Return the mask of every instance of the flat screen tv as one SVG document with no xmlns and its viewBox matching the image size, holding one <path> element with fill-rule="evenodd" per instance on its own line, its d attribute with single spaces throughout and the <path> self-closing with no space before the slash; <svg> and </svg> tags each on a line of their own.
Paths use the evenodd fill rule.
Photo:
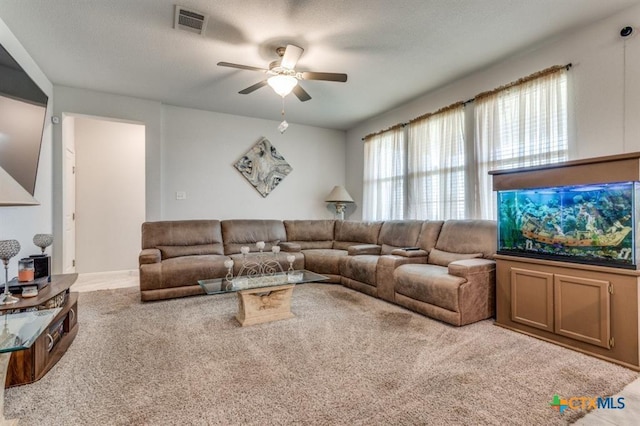
<svg viewBox="0 0 640 426">
<path fill-rule="evenodd" d="M 0 176 L 3 180 L 0 184 L 0 205 L 25 204 L 37 204 L 37 202 L 21 202 L 19 197 L 15 197 L 15 191 L 21 188 L 33 197 L 35 190 L 37 172 L 42 140 L 48 97 L 29 76 L 1 44 L 0 47 L 0 169 Z"/>
</svg>

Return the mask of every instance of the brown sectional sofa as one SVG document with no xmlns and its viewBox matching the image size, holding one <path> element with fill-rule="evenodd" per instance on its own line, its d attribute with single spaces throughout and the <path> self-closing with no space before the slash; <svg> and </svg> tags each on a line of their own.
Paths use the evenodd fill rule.
<svg viewBox="0 0 640 426">
<path fill-rule="evenodd" d="M 221 278 L 226 275 L 225 260 L 234 259 L 234 274 L 238 273 L 242 263 L 241 246 L 249 246 L 251 251 L 247 256 L 256 256 L 256 242 L 264 240 L 267 253 L 275 244 L 280 247 L 281 253 L 272 254 L 286 271 L 289 265 L 285 258 L 292 253 L 295 257 L 294 269 L 306 269 L 328 276 L 329 280 L 454 325 L 463 325 L 493 316 L 495 301 L 495 275 L 496 225 L 494 221 L 478 220 L 364 222 L 325 220 L 188 220 L 178 221 L 146 222 L 142 226 L 142 250 L 139 257 L 141 300 L 147 301 L 202 294 L 202 290 L 197 283 L 198 279 Z"/>
</svg>

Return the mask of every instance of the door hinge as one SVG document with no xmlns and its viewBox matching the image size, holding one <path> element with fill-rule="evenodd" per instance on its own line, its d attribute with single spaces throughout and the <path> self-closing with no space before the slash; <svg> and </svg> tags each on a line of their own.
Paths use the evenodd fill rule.
<svg viewBox="0 0 640 426">
<path fill-rule="evenodd" d="M 76 166 L 72 166 L 72 174 L 75 174 L 76 172 Z"/>
<path fill-rule="evenodd" d="M 613 294 L 613 285 L 610 283 L 609 282 L 608 288 L 608 292 L 611 294 Z"/>
<path fill-rule="evenodd" d="M 72 261 L 72 266 L 75 267 L 76 265 L 76 261 L 74 258 Z"/>
<path fill-rule="evenodd" d="M 76 212 L 72 213 L 72 220 L 75 220 L 75 213 Z"/>
<path fill-rule="evenodd" d="M 611 337 L 609 340 L 609 345 L 612 349 L 615 345 L 615 342 L 614 337 Z"/>
</svg>

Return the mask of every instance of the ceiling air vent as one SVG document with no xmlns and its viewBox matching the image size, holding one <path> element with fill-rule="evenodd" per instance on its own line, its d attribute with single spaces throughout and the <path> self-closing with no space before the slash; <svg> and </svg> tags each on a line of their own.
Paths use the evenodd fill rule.
<svg viewBox="0 0 640 426">
<path fill-rule="evenodd" d="M 208 17 L 201 13 L 193 10 L 189 10 L 177 5 L 175 6 L 174 29 L 179 29 L 203 35 L 205 31 L 208 19 Z"/>
</svg>

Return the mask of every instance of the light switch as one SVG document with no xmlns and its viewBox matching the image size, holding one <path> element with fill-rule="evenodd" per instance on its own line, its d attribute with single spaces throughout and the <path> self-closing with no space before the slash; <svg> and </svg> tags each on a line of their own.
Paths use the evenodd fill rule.
<svg viewBox="0 0 640 426">
<path fill-rule="evenodd" d="M 185 200 L 187 197 L 186 192 L 184 191 L 177 191 L 176 194 L 176 200 Z"/>
</svg>

